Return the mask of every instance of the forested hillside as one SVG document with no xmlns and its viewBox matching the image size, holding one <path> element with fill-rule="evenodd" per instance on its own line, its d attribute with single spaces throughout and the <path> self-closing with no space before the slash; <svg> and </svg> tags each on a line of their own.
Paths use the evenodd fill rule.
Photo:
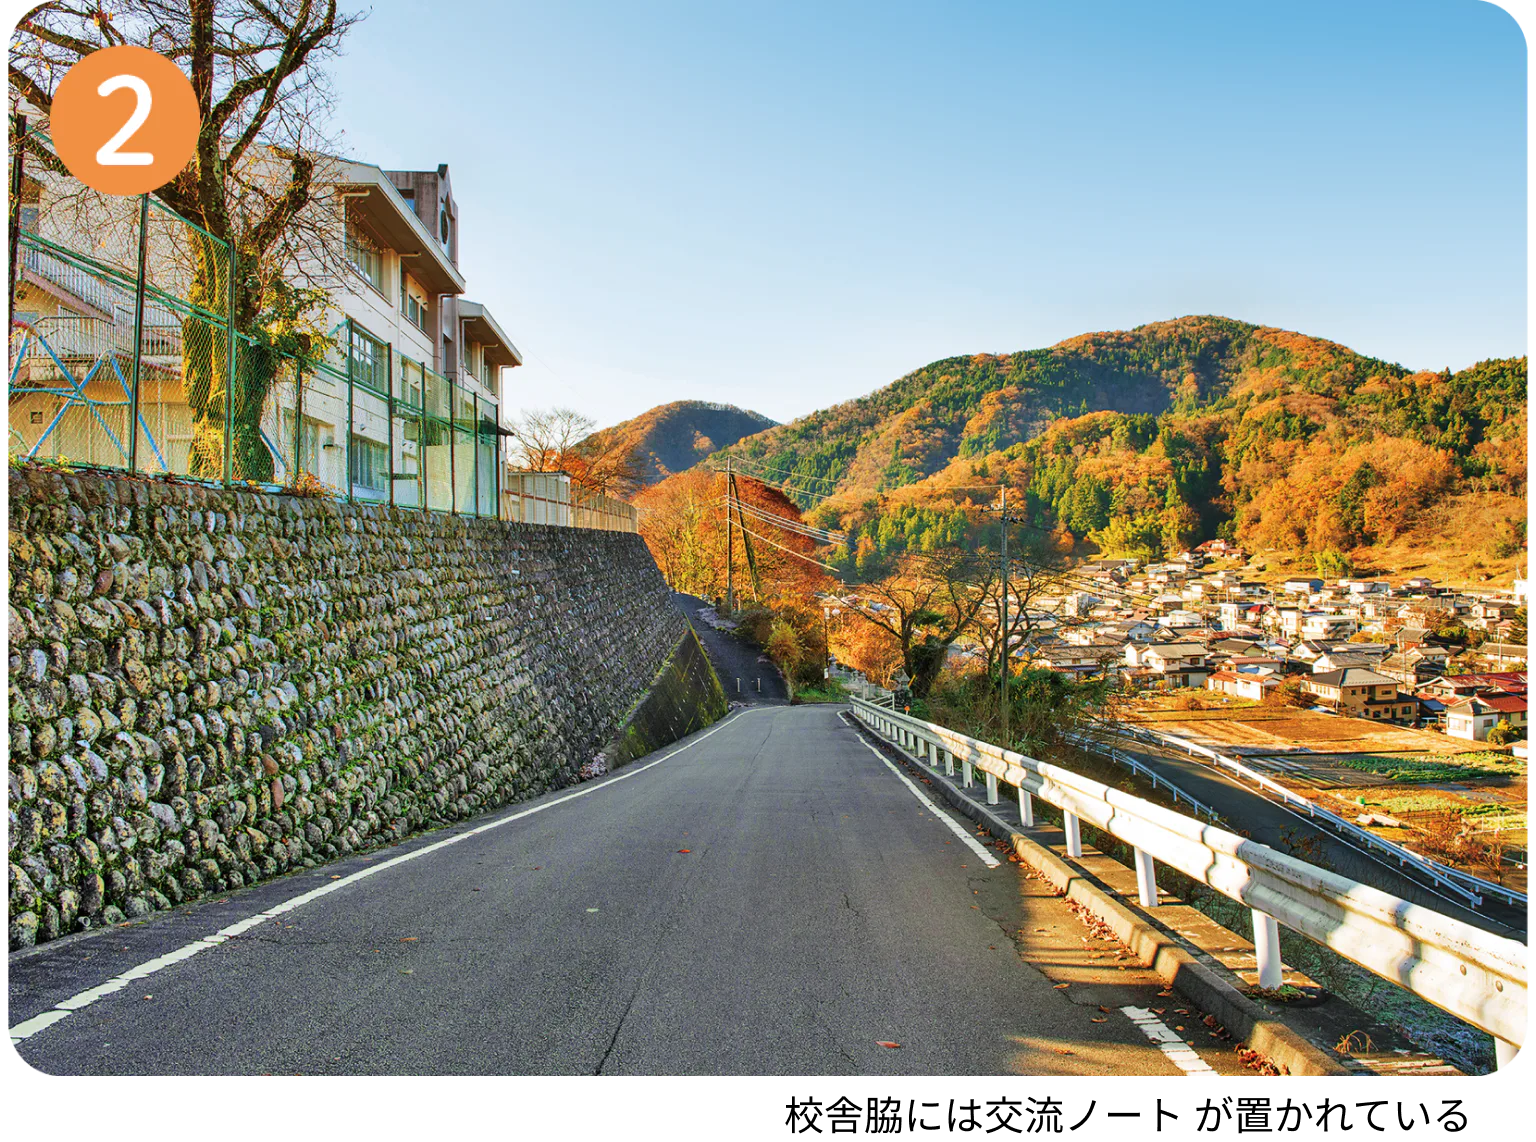
<svg viewBox="0 0 1536 1142">
<path fill-rule="evenodd" d="M 1414 372 L 1325 340 L 1219 317 L 1188 317 L 1125 331 L 1082 335 L 1038 351 L 943 359 L 876 392 L 744 439 L 729 452 L 788 474 L 817 522 L 850 531 L 850 561 L 863 553 L 935 548 L 955 541 L 963 523 L 955 507 L 985 495 L 956 489 L 1008 479 L 1033 527 L 1053 531 L 1064 548 L 1153 556 L 1221 535 L 1330 569 L 1402 558 L 1422 546 L 1451 541 L 1490 565 L 1512 562 L 1524 546 L 1526 359 L 1489 360 L 1461 372 Z"/>
<path fill-rule="evenodd" d="M 634 454 L 639 462 L 644 485 L 653 484 L 674 473 L 686 470 L 715 451 L 729 447 L 743 437 L 774 426 L 778 423 L 761 414 L 733 406 L 697 401 L 677 401 L 653 408 L 640 416 L 593 434 L 588 441 L 600 452 L 610 451 L 610 444 L 622 455 Z"/>
</svg>

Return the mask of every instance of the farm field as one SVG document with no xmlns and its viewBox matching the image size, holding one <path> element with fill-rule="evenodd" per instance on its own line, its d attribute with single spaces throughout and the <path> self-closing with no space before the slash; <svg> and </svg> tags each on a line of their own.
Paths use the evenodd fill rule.
<svg viewBox="0 0 1536 1142">
<path fill-rule="evenodd" d="M 1294 708 L 1226 705 L 1216 708 L 1187 710 L 1135 707 L 1122 714 L 1126 720 L 1183 737 L 1209 747 L 1244 755 L 1308 751 L 1316 753 L 1381 753 L 1455 754 L 1484 748 L 1439 733 Z"/>
<path fill-rule="evenodd" d="M 1244 758 L 1244 762 L 1287 788 L 1414 851 L 1523 892 L 1527 885 L 1527 764 L 1520 758 L 1442 734 L 1295 709 L 1226 704 L 1205 709 L 1177 710 L 1181 698 L 1160 696 L 1125 714 L 1126 719 Z"/>
</svg>

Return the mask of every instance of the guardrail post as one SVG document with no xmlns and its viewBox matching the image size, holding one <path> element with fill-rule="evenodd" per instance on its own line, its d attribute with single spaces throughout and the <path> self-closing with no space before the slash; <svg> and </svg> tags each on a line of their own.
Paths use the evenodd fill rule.
<svg viewBox="0 0 1536 1142">
<path fill-rule="evenodd" d="M 998 792 L 997 777 L 989 772 L 985 774 L 986 779 L 987 801 L 988 805 L 994 805 L 998 804 Z"/>
<path fill-rule="evenodd" d="M 973 783 L 973 769 L 969 760 L 962 761 L 962 783 L 964 788 L 969 788 Z"/>
<path fill-rule="evenodd" d="M 1254 931 L 1254 940 L 1259 988 L 1274 989 L 1280 987 L 1282 982 L 1282 969 L 1278 925 L 1273 917 L 1255 908 L 1252 912 Z"/>
<path fill-rule="evenodd" d="M 1137 877 L 1139 903 L 1146 908 L 1152 908 L 1158 905 L 1154 858 L 1137 846 L 1134 850 L 1134 860 Z"/>
<path fill-rule="evenodd" d="M 1019 806 L 1022 826 L 1027 827 L 1034 827 L 1034 819 L 1032 797 L 1030 793 L 1020 786 L 1018 792 Z"/>
<path fill-rule="evenodd" d="M 946 749 L 943 754 L 946 775 L 952 777 L 955 773 L 953 752 Z"/>
<path fill-rule="evenodd" d="M 1078 858 L 1082 857 L 1082 851 L 1080 835 L 1079 818 L 1074 814 L 1063 810 L 1063 823 L 1068 857 Z"/>
</svg>

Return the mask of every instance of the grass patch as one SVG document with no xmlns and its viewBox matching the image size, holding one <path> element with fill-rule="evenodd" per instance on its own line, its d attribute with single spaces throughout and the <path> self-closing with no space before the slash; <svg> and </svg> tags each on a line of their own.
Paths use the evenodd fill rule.
<svg viewBox="0 0 1536 1142">
<path fill-rule="evenodd" d="M 794 699 L 804 703 L 841 703 L 849 701 L 849 691 L 838 679 L 830 679 L 818 687 L 807 687 L 795 688 Z"/>
<path fill-rule="evenodd" d="M 1329 759 L 1334 763 L 1353 770 L 1381 775 L 1402 783 L 1418 783 L 1471 780 L 1499 776 L 1519 776 L 1526 772 L 1525 762 L 1506 754 L 1482 751 L 1444 756 L 1423 754 L 1389 755 L 1371 754 L 1337 755 Z"/>
</svg>

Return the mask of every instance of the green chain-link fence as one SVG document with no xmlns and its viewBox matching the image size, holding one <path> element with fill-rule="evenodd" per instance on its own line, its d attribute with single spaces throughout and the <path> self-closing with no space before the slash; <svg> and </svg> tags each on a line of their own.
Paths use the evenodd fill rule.
<svg viewBox="0 0 1536 1142">
<path fill-rule="evenodd" d="M 234 250 L 148 195 L 130 198 L 105 197 L 50 171 L 33 169 L 13 213 L 17 254 L 13 267 L 9 389 L 9 453 L 15 456 L 279 488 L 318 483 L 347 499 L 486 516 L 498 515 L 500 475 L 497 402 L 396 352 L 392 345 L 347 318 L 333 332 L 334 352 L 307 359 L 279 353 L 233 321 Z"/>
</svg>

